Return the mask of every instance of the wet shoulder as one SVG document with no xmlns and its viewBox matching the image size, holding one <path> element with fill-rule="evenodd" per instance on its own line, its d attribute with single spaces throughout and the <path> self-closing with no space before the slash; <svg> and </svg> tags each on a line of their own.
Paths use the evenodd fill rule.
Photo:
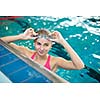
<svg viewBox="0 0 100 100">
<path fill-rule="evenodd" d="M 51 61 L 56 62 L 56 60 L 59 58 L 51 55 L 50 54 L 51 60 Z"/>
<path fill-rule="evenodd" d="M 51 56 L 50 66 L 51 64 L 51 69 L 54 73 L 57 69 L 57 57 L 49 55 Z"/>
<path fill-rule="evenodd" d="M 51 61 L 51 65 L 56 65 L 58 57 L 57 57 L 50 55 L 51 59 L 50 57 Z"/>
<path fill-rule="evenodd" d="M 33 50 L 27 49 L 27 57 L 29 58 L 33 57 L 32 56 L 35 52 L 35 50 Z"/>
</svg>

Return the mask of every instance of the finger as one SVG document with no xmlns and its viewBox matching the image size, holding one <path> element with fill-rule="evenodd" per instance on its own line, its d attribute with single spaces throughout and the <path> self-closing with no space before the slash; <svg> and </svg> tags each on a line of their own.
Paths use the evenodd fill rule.
<svg viewBox="0 0 100 100">
<path fill-rule="evenodd" d="M 32 36 L 35 36 L 39 34 L 35 32 L 34 29 L 30 28 L 29 28 L 28 32 L 32 34 Z"/>
<path fill-rule="evenodd" d="M 51 33 L 50 36 L 54 39 L 56 39 L 57 36 L 55 35 L 57 34 Z"/>
<path fill-rule="evenodd" d="M 31 28 L 27 28 L 29 29 L 26 29 L 24 33 L 33 33 L 34 31 L 35 30 Z"/>
<path fill-rule="evenodd" d="M 30 29 L 29 27 L 29 31 L 32 32 L 35 30 L 31 28 Z"/>
<path fill-rule="evenodd" d="M 28 28 L 28 30 L 35 30 L 32 28 Z"/>
<path fill-rule="evenodd" d="M 30 29 L 27 30 L 27 32 L 32 33 L 34 32 L 34 30 L 30 28 Z"/>
<path fill-rule="evenodd" d="M 35 40 L 36 39 L 38 38 L 36 37 L 31 37 L 31 39 Z"/>
<path fill-rule="evenodd" d="M 53 42 L 57 42 L 57 39 L 48 39 Z"/>
</svg>

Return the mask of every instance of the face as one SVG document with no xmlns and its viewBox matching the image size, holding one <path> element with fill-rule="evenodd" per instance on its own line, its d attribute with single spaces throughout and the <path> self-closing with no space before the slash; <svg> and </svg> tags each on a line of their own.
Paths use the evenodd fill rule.
<svg viewBox="0 0 100 100">
<path fill-rule="evenodd" d="M 49 40 L 42 38 L 40 38 L 36 40 L 35 43 L 35 48 L 37 53 L 41 56 L 43 56 L 47 54 L 51 48 L 52 46 L 52 42 Z"/>
</svg>

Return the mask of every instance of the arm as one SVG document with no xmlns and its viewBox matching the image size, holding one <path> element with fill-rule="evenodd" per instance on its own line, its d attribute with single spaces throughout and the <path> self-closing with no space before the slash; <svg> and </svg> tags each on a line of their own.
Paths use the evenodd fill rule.
<svg viewBox="0 0 100 100">
<path fill-rule="evenodd" d="M 23 54 L 27 56 L 27 54 L 32 50 L 29 50 L 29 49 L 22 46 L 19 46 L 11 42 L 18 40 L 23 40 L 32 39 L 33 37 L 31 36 L 35 34 L 35 33 L 33 29 L 31 28 L 27 29 L 24 33 L 14 36 L 11 36 L 3 37 L 0 39 L 7 43 L 9 43 L 9 45 L 21 52 Z"/>
<path fill-rule="evenodd" d="M 2 40 L 7 43 L 8 43 L 18 40 L 23 40 L 34 39 L 35 37 L 33 39 L 34 34 L 35 36 L 36 34 L 32 28 L 27 29 L 24 33 L 18 35 L 12 36 L 2 37 L 1 40 Z"/>
<path fill-rule="evenodd" d="M 30 50 L 29 48 L 23 46 L 19 46 L 13 43 L 9 43 L 9 45 L 19 51 L 19 52 L 27 57 L 31 57 L 31 55 L 33 51 L 34 50 Z"/>
<path fill-rule="evenodd" d="M 70 56 L 72 61 L 68 61 L 60 57 L 56 58 L 57 62 L 57 65 L 63 67 L 61 68 L 70 69 L 80 69 L 84 68 L 84 64 L 80 58 L 77 54 L 68 43 L 68 42 L 64 40 L 64 39 L 59 32 L 54 32 L 53 35 L 55 39 L 54 41 L 55 41 L 61 44 L 62 46 L 63 44 L 63 46 L 69 54 Z"/>
<path fill-rule="evenodd" d="M 20 35 L 12 36 L 8 36 L 0 38 L 2 40 L 7 43 L 9 43 L 17 40 L 21 40 L 22 39 L 22 35 L 21 37 L 22 34 L 18 34 Z"/>
</svg>

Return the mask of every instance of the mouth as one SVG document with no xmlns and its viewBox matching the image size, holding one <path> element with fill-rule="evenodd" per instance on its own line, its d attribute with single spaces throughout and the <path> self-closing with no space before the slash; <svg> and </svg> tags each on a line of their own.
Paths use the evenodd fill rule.
<svg viewBox="0 0 100 100">
<path fill-rule="evenodd" d="M 44 51 L 39 51 L 39 54 L 43 55 L 44 53 Z"/>
</svg>

